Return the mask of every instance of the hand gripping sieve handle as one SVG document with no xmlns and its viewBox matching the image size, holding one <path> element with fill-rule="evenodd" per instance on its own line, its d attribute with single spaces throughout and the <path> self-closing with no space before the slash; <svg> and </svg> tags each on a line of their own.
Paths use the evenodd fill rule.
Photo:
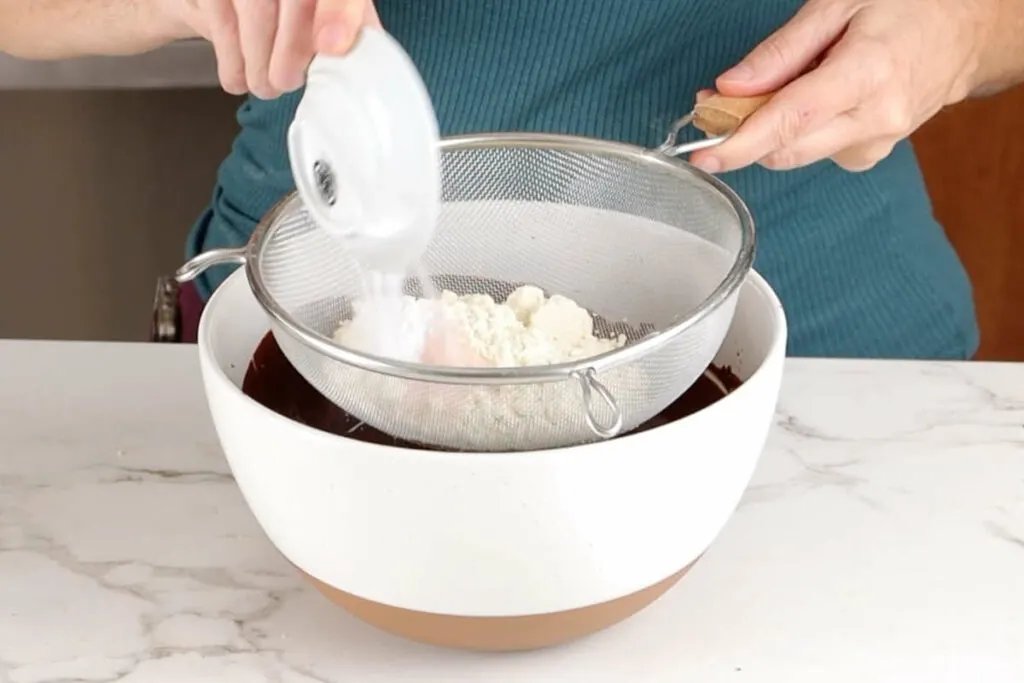
<svg viewBox="0 0 1024 683">
<path fill-rule="evenodd" d="M 747 97 L 728 97 L 715 92 L 700 101 L 691 112 L 673 124 L 667 139 L 657 150 L 668 156 L 676 156 L 715 146 L 723 142 L 751 116 L 767 103 L 776 94 L 772 92 L 757 96 Z M 704 139 L 685 143 L 678 143 L 679 133 L 687 126 L 692 124 L 695 128 L 710 136 Z"/>
<path fill-rule="evenodd" d="M 699 130 L 711 136 L 728 136 L 771 99 L 774 93 L 750 97 L 729 97 L 714 93 L 694 106 L 692 125 Z"/>
<path fill-rule="evenodd" d="M 591 367 L 585 370 L 573 372 L 572 375 L 580 385 L 585 419 L 588 426 L 595 435 L 605 439 L 613 438 L 621 432 L 624 424 L 624 417 L 620 406 L 611 393 L 596 377 L 596 373 Z M 607 424 L 602 423 L 595 414 L 595 395 L 609 410 L 611 414 L 610 419 Z"/>
</svg>

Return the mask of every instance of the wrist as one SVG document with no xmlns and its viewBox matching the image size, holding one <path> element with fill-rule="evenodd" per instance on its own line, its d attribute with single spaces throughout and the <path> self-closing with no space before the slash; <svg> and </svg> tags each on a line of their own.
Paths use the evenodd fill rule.
<svg viewBox="0 0 1024 683">
<path fill-rule="evenodd" d="M 989 7 L 985 12 L 986 18 L 977 36 L 974 63 L 967 81 L 967 97 L 979 97 L 994 94 L 1011 87 L 1024 81 L 1024 52 L 1021 48 L 1021 37 L 1024 33 L 1024 0 L 989 0 L 983 4 Z"/>
<path fill-rule="evenodd" d="M 201 26 L 199 10 L 188 0 L 135 0 L 139 4 L 145 5 L 147 10 L 152 14 L 154 26 L 158 27 L 160 37 L 164 42 L 168 42 L 206 36 L 201 36 L 194 27 Z"/>
</svg>

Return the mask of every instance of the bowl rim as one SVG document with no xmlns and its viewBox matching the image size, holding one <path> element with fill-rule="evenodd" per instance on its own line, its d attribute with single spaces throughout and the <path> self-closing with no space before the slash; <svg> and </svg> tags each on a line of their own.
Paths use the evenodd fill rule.
<svg viewBox="0 0 1024 683">
<path fill-rule="evenodd" d="M 731 404 L 755 391 L 767 367 L 779 356 L 784 356 L 788 337 L 788 322 L 780 299 L 768 282 L 752 268 L 738 291 L 741 298 L 744 289 L 749 283 L 765 298 L 772 314 L 773 332 L 762 361 L 737 388 L 719 400 L 695 413 L 643 432 L 626 434 L 607 441 L 524 451 L 504 452 L 487 452 L 424 450 L 352 439 L 308 426 L 277 413 L 247 395 L 227 374 L 212 350 L 212 316 L 229 284 L 244 289 L 253 297 L 242 268 L 233 273 L 214 291 L 202 313 L 196 343 L 204 376 L 204 392 L 213 410 L 207 383 L 212 379 L 221 384 L 250 409 L 254 409 L 275 424 L 301 429 L 306 437 L 330 445 L 358 443 L 362 450 L 397 455 L 414 455 L 421 458 L 445 460 L 468 457 L 493 459 L 505 459 L 527 455 L 551 456 L 555 454 L 569 456 L 581 453 L 588 455 L 593 453 L 593 448 L 613 441 L 621 445 L 626 445 L 686 422 L 692 424 L 696 421 L 711 419 Z M 270 317 L 264 312 L 265 330 L 260 337 L 261 343 L 267 332 L 273 334 Z M 250 358 L 245 360 L 247 373 Z"/>
</svg>

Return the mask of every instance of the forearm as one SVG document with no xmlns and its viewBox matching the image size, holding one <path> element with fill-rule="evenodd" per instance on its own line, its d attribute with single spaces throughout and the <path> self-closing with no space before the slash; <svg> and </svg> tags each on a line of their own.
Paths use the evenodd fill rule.
<svg viewBox="0 0 1024 683">
<path fill-rule="evenodd" d="M 0 51 L 26 59 L 60 59 L 93 55 L 121 55 L 145 52 L 177 39 L 189 37 L 191 32 L 184 23 L 174 20 L 165 9 L 165 0 L 0 0 Z"/>
<path fill-rule="evenodd" d="M 988 30 L 981 43 L 978 55 L 978 63 L 971 94 L 976 97 L 991 95 L 1013 87 L 1024 82 L 1024 0 L 987 0 L 978 4 L 992 7 L 991 19 Z"/>
</svg>

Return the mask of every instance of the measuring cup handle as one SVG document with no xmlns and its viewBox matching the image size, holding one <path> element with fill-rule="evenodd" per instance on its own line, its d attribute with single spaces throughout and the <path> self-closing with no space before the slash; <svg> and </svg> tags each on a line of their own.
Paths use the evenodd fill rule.
<svg viewBox="0 0 1024 683">
<path fill-rule="evenodd" d="M 246 260 L 246 247 L 239 248 L 224 248 L 212 249 L 201 253 L 189 260 L 176 271 L 174 278 L 180 284 L 191 281 L 213 266 L 233 264 L 242 265 Z"/>
<path fill-rule="evenodd" d="M 605 439 L 613 438 L 621 432 L 624 424 L 624 418 L 621 408 L 609 390 L 596 378 L 596 374 L 591 367 L 585 370 L 572 373 L 581 388 L 585 419 L 589 428 L 598 436 Z M 595 414 L 595 394 L 611 412 L 611 420 L 606 424 L 602 424 Z"/>
</svg>

